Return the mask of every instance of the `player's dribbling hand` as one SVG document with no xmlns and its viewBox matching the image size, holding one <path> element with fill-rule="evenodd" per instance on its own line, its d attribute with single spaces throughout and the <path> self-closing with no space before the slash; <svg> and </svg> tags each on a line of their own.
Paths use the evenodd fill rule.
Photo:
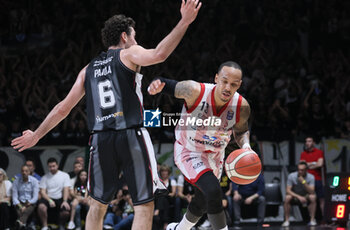
<svg viewBox="0 0 350 230">
<path fill-rule="evenodd" d="M 11 141 L 11 145 L 14 149 L 18 149 L 19 152 L 21 152 L 24 150 L 34 146 L 39 140 L 36 136 L 33 131 L 29 130 L 25 130 L 22 134 L 22 136 L 16 138 Z"/>
<path fill-rule="evenodd" d="M 188 1 L 182 0 L 181 8 L 180 11 L 182 16 L 182 20 L 186 23 L 188 24 L 192 23 L 195 19 L 202 4 L 199 0 L 186 0 Z"/>
<path fill-rule="evenodd" d="M 148 88 L 148 92 L 150 95 L 154 95 L 160 93 L 163 89 L 165 85 L 164 81 L 163 84 L 159 79 L 152 81 Z"/>
</svg>

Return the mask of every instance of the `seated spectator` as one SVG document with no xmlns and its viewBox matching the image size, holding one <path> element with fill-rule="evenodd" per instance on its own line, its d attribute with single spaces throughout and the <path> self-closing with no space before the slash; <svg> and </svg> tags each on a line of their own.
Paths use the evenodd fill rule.
<svg viewBox="0 0 350 230">
<path fill-rule="evenodd" d="M 16 224 L 17 228 L 19 229 L 26 226 L 28 218 L 32 213 L 36 207 L 36 203 L 38 199 L 39 189 L 39 183 L 37 179 L 30 175 L 30 171 L 28 165 L 23 165 L 21 168 L 21 177 L 17 177 L 14 182 L 12 188 L 12 194 L 13 204 L 16 208 L 18 218 Z"/>
<path fill-rule="evenodd" d="M 71 179 L 70 178 L 71 188 L 72 190 L 74 186 L 77 179 L 77 176 L 79 172 L 83 170 L 83 165 L 79 162 L 76 161 L 73 166 L 73 172 L 68 173 Z"/>
<path fill-rule="evenodd" d="M 177 186 L 177 194 L 175 206 L 175 221 L 180 221 L 182 218 L 182 208 L 187 208 L 188 205 L 191 201 L 194 195 L 194 190 L 193 185 L 192 185 L 185 180 L 183 175 L 181 173 L 178 177 Z"/>
<path fill-rule="evenodd" d="M 234 218 L 234 225 L 237 226 L 240 224 L 241 214 L 241 204 L 247 205 L 256 204 L 258 205 L 257 219 L 258 227 L 262 225 L 264 220 L 266 203 L 264 194 L 265 192 L 265 185 L 264 178 L 261 173 L 256 180 L 250 184 L 244 185 L 239 185 L 233 182 L 232 183 L 233 196 Z"/>
<path fill-rule="evenodd" d="M 285 220 L 282 225 L 282 227 L 287 227 L 290 225 L 289 220 L 290 210 L 291 204 L 300 204 L 305 207 L 307 206 L 311 217 L 309 224 L 311 226 L 317 225 L 315 218 L 316 206 L 315 184 L 315 180 L 313 175 L 307 172 L 307 162 L 299 162 L 298 167 L 298 171 L 289 174 L 288 177 L 286 191 L 286 195 L 284 205 L 284 210 Z"/>
<path fill-rule="evenodd" d="M 11 190 L 12 184 L 8 179 L 6 172 L 1 167 L 0 170 L 0 229 L 10 230 L 10 215 L 11 195 Z"/>
<path fill-rule="evenodd" d="M 77 179 L 74 185 L 73 189 L 71 189 L 71 198 L 72 196 L 73 200 L 71 203 L 71 208 L 72 208 L 71 212 L 70 221 L 68 225 L 68 229 L 73 229 L 80 230 L 81 228 L 81 209 L 84 208 L 87 212 L 89 208 L 88 198 L 87 183 L 87 173 L 85 170 L 81 170 L 77 175 Z"/>
<path fill-rule="evenodd" d="M 173 207 L 175 203 L 176 187 L 177 183 L 174 179 L 170 178 L 171 171 L 170 167 L 166 165 L 162 165 L 159 172 L 160 174 L 160 178 L 169 191 L 169 194 L 165 196 L 160 196 L 156 198 L 155 203 L 155 210 L 159 210 L 159 216 L 161 224 L 162 225 L 165 230 L 166 226 L 172 221 L 174 217 L 172 211 Z"/>
<path fill-rule="evenodd" d="M 233 216 L 233 203 L 232 188 L 232 184 L 226 173 L 224 169 L 221 177 L 220 180 L 220 185 L 222 189 L 223 195 L 223 206 L 226 213 L 227 214 L 228 214 L 227 218 L 231 218 L 230 219 L 227 219 L 228 227 L 230 224 L 228 223 L 232 223 L 231 220 L 232 214 Z"/>
<path fill-rule="evenodd" d="M 72 171 L 68 173 L 70 177 L 71 178 L 72 178 L 76 177 L 79 172 L 84 169 L 84 158 L 80 156 L 79 156 L 75 158 L 73 166 L 73 171 Z M 80 163 L 80 166 L 78 166 L 78 163 Z"/>
<path fill-rule="evenodd" d="M 123 229 L 131 229 L 131 226 L 133 221 L 134 215 L 133 204 L 128 190 L 128 186 L 124 185 L 118 192 L 115 200 L 111 201 L 110 205 L 111 209 L 107 213 L 104 222 L 104 229 L 112 229 L 116 230 Z"/>
<path fill-rule="evenodd" d="M 70 206 L 67 201 L 69 196 L 70 180 L 68 174 L 59 170 L 58 169 L 58 161 L 54 158 L 49 158 L 47 162 L 49 172 L 43 176 L 40 182 L 40 191 L 42 198 L 38 202 L 38 215 L 41 221 L 42 225 L 42 230 L 48 230 L 48 215 L 50 212 L 50 216 L 59 217 L 59 221 L 60 228 L 64 228 L 65 223 L 69 217 Z"/>
<path fill-rule="evenodd" d="M 41 176 L 36 173 L 35 170 L 35 164 L 33 159 L 30 158 L 26 160 L 25 165 L 28 167 L 29 171 L 29 175 L 34 177 L 35 178 L 39 181 L 41 180 Z M 22 175 L 22 173 L 18 173 L 15 177 L 15 178 L 23 176 Z"/>
</svg>

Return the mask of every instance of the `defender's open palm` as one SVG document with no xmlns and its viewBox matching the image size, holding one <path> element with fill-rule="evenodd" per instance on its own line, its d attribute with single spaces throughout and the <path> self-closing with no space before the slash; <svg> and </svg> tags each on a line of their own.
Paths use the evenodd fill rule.
<svg viewBox="0 0 350 230">
<path fill-rule="evenodd" d="M 19 152 L 21 152 L 24 150 L 34 146 L 39 140 L 35 135 L 33 131 L 29 130 L 25 130 L 23 133 L 23 135 L 12 140 L 11 145 L 14 149 L 18 149 Z"/>
<path fill-rule="evenodd" d="M 193 22 L 197 16 L 198 12 L 201 7 L 202 3 L 197 0 L 186 0 L 188 1 L 182 0 L 182 3 L 180 11 L 182 16 L 182 20 L 189 24 Z"/>
</svg>

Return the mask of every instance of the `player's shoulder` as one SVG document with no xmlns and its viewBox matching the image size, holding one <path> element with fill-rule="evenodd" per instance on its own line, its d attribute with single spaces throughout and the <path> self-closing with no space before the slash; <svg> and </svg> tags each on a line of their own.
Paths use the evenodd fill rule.
<svg viewBox="0 0 350 230">
<path fill-rule="evenodd" d="M 243 96 L 239 94 L 239 97 L 241 97 L 241 106 L 244 107 L 245 106 L 250 107 L 249 103 Z"/>
<path fill-rule="evenodd" d="M 240 105 L 240 116 L 249 118 L 251 111 L 250 106 L 248 102 L 243 96 L 239 95 L 239 96 L 241 99 L 238 99 L 238 105 L 239 103 Z M 239 102 L 239 100 L 241 100 L 241 102 Z"/>
<path fill-rule="evenodd" d="M 215 86 L 215 84 L 211 83 L 199 83 L 205 87 L 205 89 L 207 89 L 212 90 Z"/>
</svg>

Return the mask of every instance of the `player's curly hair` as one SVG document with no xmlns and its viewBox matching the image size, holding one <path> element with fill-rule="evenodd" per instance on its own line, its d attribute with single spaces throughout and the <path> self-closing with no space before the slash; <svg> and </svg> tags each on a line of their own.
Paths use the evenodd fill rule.
<svg viewBox="0 0 350 230">
<path fill-rule="evenodd" d="M 101 31 L 102 41 L 104 46 L 107 48 L 114 45 L 118 45 L 120 41 L 120 36 L 122 32 L 126 32 L 127 35 L 130 35 L 131 31 L 130 27 L 135 27 L 135 21 L 131 18 L 124 15 L 114 15 L 106 21 L 105 21 L 103 29 Z"/>
</svg>

